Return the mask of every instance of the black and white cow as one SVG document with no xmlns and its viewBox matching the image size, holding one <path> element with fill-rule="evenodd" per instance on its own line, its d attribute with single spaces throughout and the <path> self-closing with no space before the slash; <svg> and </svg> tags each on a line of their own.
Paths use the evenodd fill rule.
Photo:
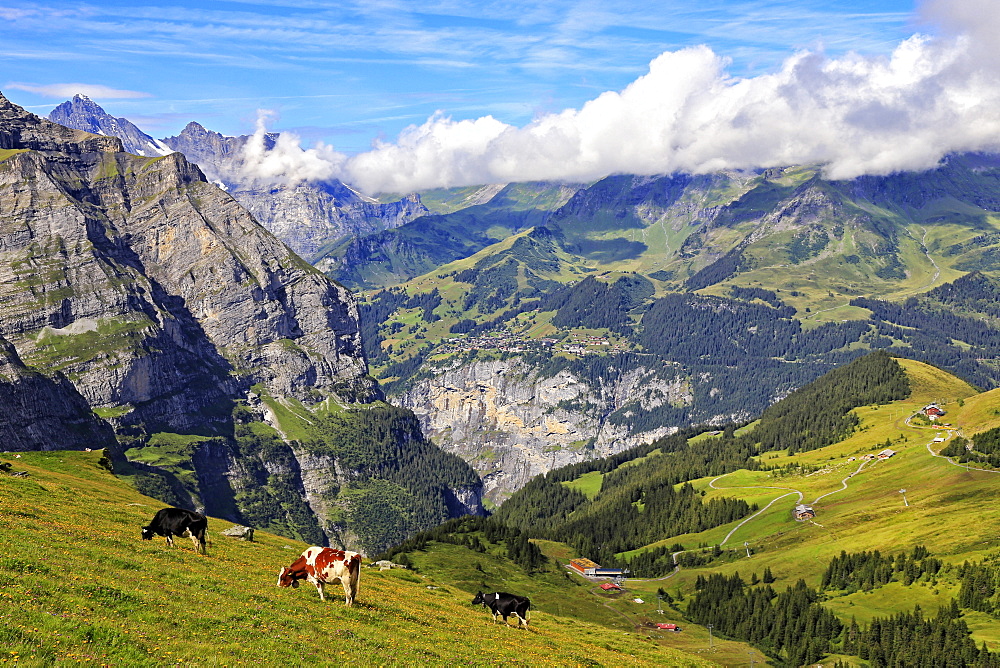
<svg viewBox="0 0 1000 668">
<path fill-rule="evenodd" d="M 190 537 L 196 550 L 202 554 L 206 554 L 207 517 L 198 513 L 184 509 L 168 507 L 158 511 L 148 526 L 142 528 L 142 540 L 150 540 L 156 535 L 165 536 L 168 546 L 173 546 L 173 536 Z"/>
<path fill-rule="evenodd" d="M 528 597 L 520 596 L 502 592 L 488 593 L 477 592 L 472 604 L 480 604 L 489 609 L 493 616 L 494 623 L 498 616 L 502 616 L 506 625 L 510 614 L 518 618 L 518 628 L 522 624 L 527 628 L 530 618 L 530 601 Z"/>
</svg>

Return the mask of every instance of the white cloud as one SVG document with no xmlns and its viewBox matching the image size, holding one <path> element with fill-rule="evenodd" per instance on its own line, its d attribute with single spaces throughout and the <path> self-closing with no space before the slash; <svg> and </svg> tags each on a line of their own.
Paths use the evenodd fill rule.
<svg viewBox="0 0 1000 668">
<path fill-rule="evenodd" d="M 300 140 L 296 135 L 289 133 L 281 133 L 272 148 L 268 149 L 265 142 L 266 122 L 275 117 L 274 111 L 262 110 L 258 112 L 256 130 L 245 146 L 241 176 L 271 183 L 295 183 L 305 181 L 324 181 L 336 178 L 341 171 L 345 156 L 336 152 L 330 147 L 322 143 L 311 149 L 302 149 Z"/>
<path fill-rule="evenodd" d="M 455 120 L 440 114 L 402 132 L 395 142 L 379 142 L 369 151 L 349 158 L 325 146 L 305 150 L 293 139 L 266 153 L 258 147 L 247 165 L 263 178 L 307 179 L 326 173 L 368 192 L 399 192 L 434 187 L 531 180 L 585 181 L 613 173 L 651 174 L 822 163 L 829 178 L 841 178 L 933 167 L 949 151 L 1000 150 L 1000 52 L 994 39 L 1000 24 L 993 0 L 933 0 L 925 5 L 925 14 L 947 30 L 941 37 L 915 36 L 900 43 L 888 58 L 852 54 L 832 59 L 819 52 L 804 51 L 791 56 L 777 72 L 740 80 L 727 75 L 727 61 L 704 46 L 663 53 L 650 63 L 649 72 L 619 92 L 606 92 L 578 108 L 543 116 L 523 127 L 508 126 L 489 116 L 473 120 Z"/>
<path fill-rule="evenodd" d="M 152 97 L 149 93 L 111 88 L 100 84 L 69 83 L 39 84 L 12 82 L 6 84 L 5 88 L 21 90 L 54 98 L 69 98 L 77 94 L 81 94 L 96 99 L 126 99 Z"/>
</svg>

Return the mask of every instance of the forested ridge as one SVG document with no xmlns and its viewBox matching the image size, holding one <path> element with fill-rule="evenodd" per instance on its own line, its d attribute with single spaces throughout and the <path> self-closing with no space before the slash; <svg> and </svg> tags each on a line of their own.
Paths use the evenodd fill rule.
<svg viewBox="0 0 1000 668">
<path fill-rule="evenodd" d="M 845 624 L 822 605 L 822 595 L 801 580 L 779 593 L 767 584 L 751 586 L 736 573 L 730 576 L 715 574 L 698 578 L 695 595 L 685 611 L 691 619 L 703 625 L 711 624 L 719 635 L 747 641 L 767 654 L 776 665 L 791 668 L 815 663 L 828 653 L 840 653 L 855 656 L 867 661 L 872 668 L 913 667 L 938 668 L 942 666 L 993 668 L 1000 666 L 1000 655 L 989 651 L 984 644 L 978 648 L 956 602 L 939 610 L 935 616 L 927 617 L 919 607 L 887 617 L 876 617 L 867 625 L 860 625 L 855 621 Z"/>
<path fill-rule="evenodd" d="M 378 551 L 398 543 L 417 531 L 438 525 L 450 516 L 449 507 L 455 489 L 472 488 L 479 484 L 478 476 L 463 459 L 439 449 L 423 436 L 417 418 L 407 409 L 381 404 L 359 410 L 316 415 L 318 438 L 301 443 L 304 449 L 315 455 L 327 455 L 336 459 L 347 481 L 344 490 L 330 490 L 341 493 L 350 499 L 348 515 L 353 529 L 357 532 L 367 550 Z"/>
<path fill-rule="evenodd" d="M 901 367 L 884 351 L 877 351 L 834 370 L 803 387 L 765 410 L 753 435 L 762 451 L 787 448 L 789 453 L 820 448 L 845 438 L 858 423 L 857 417 L 850 412 L 854 408 L 865 405 L 887 403 L 910 396 L 909 381 Z"/>
<path fill-rule="evenodd" d="M 438 542 L 464 546 L 477 553 L 484 553 L 491 550 L 500 553 L 515 564 L 529 572 L 537 569 L 548 561 L 535 544 L 530 542 L 526 533 L 489 517 L 476 517 L 468 516 L 450 520 L 436 527 L 416 533 L 405 541 L 375 556 L 373 560 L 393 560 L 407 566 L 413 567 L 407 553 L 426 550 L 431 542 Z"/>
</svg>

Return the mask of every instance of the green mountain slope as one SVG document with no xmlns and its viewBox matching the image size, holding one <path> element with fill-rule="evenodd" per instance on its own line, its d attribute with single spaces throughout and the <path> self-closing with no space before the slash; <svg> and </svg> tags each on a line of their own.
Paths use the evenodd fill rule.
<svg viewBox="0 0 1000 668">
<path fill-rule="evenodd" d="M 228 538 L 220 533 L 229 523 L 211 517 L 208 556 L 197 555 L 183 540 L 168 549 L 160 538 L 141 542 L 138 531 L 162 504 L 137 494 L 99 465 L 100 453 L 32 452 L 0 458 L 26 477 L 0 474 L 0 640 L 6 662 L 26 666 L 63 664 L 148 666 L 259 663 L 269 665 L 336 664 L 347 665 L 492 665 L 499 661 L 533 665 L 657 665 L 702 666 L 711 664 L 635 636 L 583 621 L 536 611 L 527 632 L 492 624 L 487 611 L 469 606 L 474 593 L 407 571 L 363 568 L 359 598 L 349 610 L 335 594 L 322 603 L 311 586 L 286 590 L 275 586 L 277 570 L 293 561 L 306 544 L 258 531 L 254 543 Z"/>
<path fill-rule="evenodd" d="M 850 431 L 809 450 L 768 448 L 738 465 L 740 438 L 758 441 L 769 432 L 770 416 L 749 427 L 666 439 L 635 452 L 555 471 L 522 490 L 503 505 L 497 517 L 542 538 L 593 517 L 622 500 L 631 505 L 617 508 L 618 522 L 588 522 L 591 534 L 572 533 L 578 548 L 563 548 L 562 555 L 596 558 L 605 566 L 617 563 L 631 568 L 627 595 L 609 596 L 609 605 L 638 622 L 659 617 L 657 605 L 687 629 L 713 622 L 717 632 L 749 640 L 780 665 L 817 650 L 817 645 L 775 649 L 768 625 L 755 627 L 751 610 L 741 608 L 743 597 L 770 584 L 776 595 L 769 604 L 779 610 L 786 588 L 799 586 L 818 592 L 793 615 L 804 620 L 808 604 L 835 614 L 841 625 L 821 654 L 831 663 L 839 657 L 859 666 L 858 648 L 846 642 L 853 618 L 864 630 L 875 620 L 912 612 L 917 604 L 932 623 L 940 606 L 949 610 L 956 599 L 957 622 L 971 631 L 973 657 L 968 665 L 992 665 L 1000 646 L 1000 629 L 992 602 L 971 602 L 970 577 L 1000 577 L 999 509 L 992 503 L 1000 471 L 984 464 L 957 465 L 938 454 L 951 440 L 995 427 L 995 392 L 981 393 L 952 375 L 920 362 L 899 359 L 910 391 L 902 398 L 864 398 L 870 391 L 859 386 Z M 602 549 L 630 537 L 630 517 L 642 528 L 657 510 L 660 478 L 669 473 L 676 492 L 690 486 L 699 493 L 705 510 L 724 501 L 756 505 L 758 510 L 707 529 L 665 530 L 655 542 L 611 555 Z M 857 566 L 857 585 L 831 586 L 825 574 L 835 557 L 873 552 L 896 559 L 877 576 Z M 727 605 L 746 624 L 742 631 L 722 620 L 726 605 L 709 615 L 705 606 L 712 589 L 706 582 L 714 574 L 730 578 L 741 575 L 740 594 Z M 790 397 L 807 417 L 811 405 L 817 418 L 837 387 L 846 395 L 856 382 L 843 373 L 822 378 L 828 391 L 806 390 Z M 794 411 L 784 410 L 778 420 L 790 439 L 816 433 L 823 420 L 787 419 Z M 946 427 L 913 417 L 933 401 L 945 410 Z M 796 522 L 791 511 L 801 502 L 812 507 L 813 518 Z M 896 453 L 887 459 L 864 459 L 888 448 Z M 919 564 L 926 556 L 939 564 L 926 571 Z M 716 449 L 700 472 L 699 456 Z M 950 617 L 931 624 L 939 628 L 956 620 Z M 983 646 L 995 654 L 974 658 Z M 955 626 L 956 638 L 966 632 Z"/>
<path fill-rule="evenodd" d="M 550 211 L 565 202 L 575 190 L 558 184 L 529 183 L 507 185 L 498 191 L 490 190 L 485 198 L 473 193 L 462 201 L 472 204 L 445 214 L 427 215 L 399 228 L 368 236 L 346 240 L 321 254 L 314 263 L 338 281 L 353 288 L 374 288 L 399 284 L 455 260 L 465 258 L 512 235 L 544 223 Z M 446 204 L 441 207 L 447 210 L 456 206 Z"/>
</svg>

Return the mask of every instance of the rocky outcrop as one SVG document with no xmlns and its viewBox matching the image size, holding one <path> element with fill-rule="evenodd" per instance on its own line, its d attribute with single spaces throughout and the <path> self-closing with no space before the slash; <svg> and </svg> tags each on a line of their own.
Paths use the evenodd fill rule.
<svg viewBox="0 0 1000 668">
<path fill-rule="evenodd" d="M 692 402 L 688 379 L 682 375 L 663 378 L 646 369 L 634 370 L 594 387 L 565 370 L 547 378 L 517 358 L 505 360 L 458 362 L 438 370 L 432 378 L 423 379 L 397 398 L 400 404 L 411 409 L 418 417 L 426 434 L 445 450 L 460 455 L 483 477 L 487 498 L 498 504 L 534 476 L 558 467 L 620 452 L 627 448 L 673 432 L 676 428 L 660 428 L 643 432 L 607 421 L 607 416 L 632 404 L 648 410 L 664 403 L 686 405 Z"/>
<path fill-rule="evenodd" d="M 51 377 L 27 369 L 12 346 L 0 337 L 0 405 L 3 409 L 0 413 L 0 448 L 7 451 L 49 450 L 56 449 L 113 448 L 116 444 L 114 432 L 108 424 L 92 413 L 86 401 L 61 373 Z"/>
</svg>

